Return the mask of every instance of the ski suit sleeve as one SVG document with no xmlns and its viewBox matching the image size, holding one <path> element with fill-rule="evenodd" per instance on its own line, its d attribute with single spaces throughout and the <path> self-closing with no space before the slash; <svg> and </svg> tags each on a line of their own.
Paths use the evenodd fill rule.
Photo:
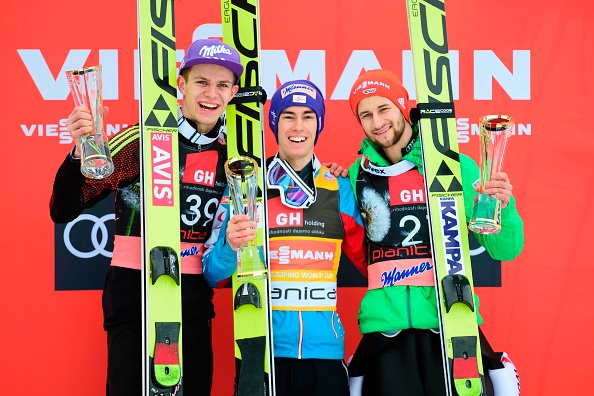
<svg viewBox="0 0 594 396">
<path fill-rule="evenodd" d="M 222 201 L 217 210 L 215 219 L 224 219 L 223 222 L 216 220 L 213 226 L 213 230 L 211 235 L 205 244 L 205 252 L 202 260 L 203 274 L 210 287 L 222 287 L 233 274 L 237 268 L 237 254 L 228 244 L 226 238 L 226 231 L 230 213 L 228 201 L 229 192 L 227 187 L 223 195 Z"/>
<path fill-rule="evenodd" d="M 349 179 L 339 176 L 338 181 L 339 185 L 340 209 L 345 235 L 342 245 L 342 251 L 362 274 L 367 277 L 367 256 L 364 242 L 365 236 L 364 228 L 362 220 L 360 216 L 360 212 L 355 200 L 355 195 L 350 184 Z"/>
<path fill-rule="evenodd" d="M 50 200 L 50 216 L 55 223 L 66 223 L 75 219 L 84 209 L 92 207 L 106 197 L 120 186 L 129 184 L 138 179 L 140 170 L 139 161 L 139 134 L 138 125 L 133 125 L 119 132 L 108 141 L 114 164 L 114 172 L 108 177 L 104 179 L 87 179 L 80 173 L 80 159 L 72 158 L 72 152 L 68 154 L 58 170 L 54 181 L 52 193 Z"/>
<path fill-rule="evenodd" d="M 477 240 L 488 252 L 494 260 L 510 261 L 517 257 L 522 251 L 524 244 L 524 238 L 523 221 L 517 210 L 516 205 L 515 197 L 512 196 L 510 201 L 506 207 L 502 210 L 501 217 L 501 232 L 497 234 L 489 235 L 473 233 Z M 480 177 L 480 171 L 473 159 L 464 155 L 460 155 L 466 216 L 468 222 L 471 217 L 474 199 L 476 192 L 474 188 Z"/>
</svg>

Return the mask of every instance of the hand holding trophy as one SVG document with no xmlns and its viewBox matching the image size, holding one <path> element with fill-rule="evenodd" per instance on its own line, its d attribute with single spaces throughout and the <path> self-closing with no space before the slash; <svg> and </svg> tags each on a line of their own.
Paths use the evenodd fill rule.
<svg viewBox="0 0 594 396">
<path fill-rule="evenodd" d="M 495 197 L 481 192 L 485 190 L 485 185 L 491 178 L 496 173 L 501 171 L 508 137 L 511 135 L 514 123 L 513 119 L 506 115 L 488 115 L 479 118 L 480 138 L 480 177 L 479 181 L 480 185 L 479 193 L 475 195 L 472 216 L 469 223 L 469 229 L 474 232 L 485 234 L 498 234 L 501 230 L 501 201 Z"/>
<path fill-rule="evenodd" d="M 110 151 L 108 146 L 107 137 L 104 131 L 102 108 L 102 67 L 100 65 L 81 69 L 66 71 L 69 86 L 76 106 L 83 106 L 90 110 L 93 123 L 93 132 L 81 137 L 81 147 L 82 151 L 81 160 L 81 172 L 85 177 L 93 179 L 101 179 L 110 175 L 114 169 Z"/>
<path fill-rule="evenodd" d="M 231 158 L 225 162 L 225 171 L 227 178 L 232 211 L 233 214 L 245 214 L 249 216 L 250 221 L 258 221 L 258 207 L 257 202 L 258 196 L 257 163 L 253 158 L 242 156 Z M 243 280 L 247 278 L 261 279 L 267 277 L 267 272 L 260 246 L 253 244 L 257 241 L 251 241 L 247 243 L 247 246 L 240 247 L 237 251 L 237 260 L 238 268 L 237 272 L 238 280 Z"/>
</svg>

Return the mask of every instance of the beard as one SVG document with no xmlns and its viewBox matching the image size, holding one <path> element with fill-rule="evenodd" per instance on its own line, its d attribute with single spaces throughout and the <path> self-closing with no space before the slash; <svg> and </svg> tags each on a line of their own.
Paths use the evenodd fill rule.
<svg viewBox="0 0 594 396">
<path fill-rule="evenodd" d="M 392 125 L 393 135 L 391 138 L 383 139 L 378 139 L 376 135 L 372 133 L 366 135 L 370 140 L 384 150 L 396 145 L 401 141 L 405 128 L 404 120 L 405 119 L 401 118 L 396 121 L 396 123 Z"/>
</svg>

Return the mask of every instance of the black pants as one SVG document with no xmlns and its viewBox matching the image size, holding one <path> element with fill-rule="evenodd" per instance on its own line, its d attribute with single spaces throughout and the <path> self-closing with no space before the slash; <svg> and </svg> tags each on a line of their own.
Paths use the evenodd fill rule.
<svg viewBox="0 0 594 396">
<path fill-rule="evenodd" d="M 410 329 L 402 331 L 392 339 L 376 333 L 365 334 L 349 367 L 351 377 L 364 376 L 362 391 L 362 396 L 445 396 L 445 383 L 442 360 L 440 335 L 429 330 Z M 492 387 L 488 380 L 488 375 L 485 375 L 485 382 L 486 395 L 492 395 Z M 483 349 L 483 365 L 489 361 Z M 453 388 L 453 394 L 458 395 Z M 485 343 L 481 342 L 482 349 Z"/>
<path fill-rule="evenodd" d="M 343 360 L 321 359 L 307 359 L 275 358 L 275 376 L 276 396 L 349 396 L 348 374 Z"/>
<path fill-rule="evenodd" d="M 140 271 L 126 268 L 110 267 L 103 295 L 104 327 L 107 333 L 108 362 L 106 396 L 121 396 L 142 395 L 142 361 L 143 351 L 142 340 Z M 213 310 L 211 306 L 198 309 L 197 304 L 205 305 L 204 300 L 212 304 L 212 288 L 204 289 L 200 282 L 205 282 L 200 275 L 183 275 L 182 276 L 182 309 L 183 385 L 184 395 L 209 396 L 212 385 L 213 363 L 211 320 L 197 315 L 200 311 L 208 313 Z"/>
</svg>

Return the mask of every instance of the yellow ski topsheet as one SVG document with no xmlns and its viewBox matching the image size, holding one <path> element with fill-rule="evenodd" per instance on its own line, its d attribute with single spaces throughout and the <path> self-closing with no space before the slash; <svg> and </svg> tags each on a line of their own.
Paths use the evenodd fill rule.
<svg viewBox="0 0 594 396">
<path fill-rule="evenodd" d="M 259 188 L 263 195 L 259 197 L 259 223 L 255 244 L 261 246 L 266 261 L 268 253 L 266 231 L 267 227 L 264 176 L 265 150 L 264 149 L 262 104 L 253 102 L 228 105 L 226 113 L 228 152 L 228 158 L 247 156 L 254 158 L 259 166 L 257 178 Z M 256 87 L 261 85 L 260 58 L 259 7 L 258 0 L 239 2 L 232 2 L 228 0 L 221 0 L 223 35 L 224 41 L 238 50 L 245 69 L 239 87 Z M 235 349 L 235 355 L 238 360 L 242 358 L 238 342 L 265 337 L 264 344 L 263 372 L 267 373 L 265 386 L 266 396 L 274 395 L 274 386 L 272 352 L 272 326 L 268 288 L 268 279 L 249 279 L 238 281 L 236 272 L 233 277 L 233 293 L 234 299 L 240 288 L 246 283 L 250 283 L 256 287 L 260 296 L 261 308 L 247 303 L 233 310 Z M 253 389 L 244 389 L 240 379 L 238 396 L 256 394 Z M 242 370 L 248 370 L 255 375 L 262 372 L 261 368 L 242 366 Z"/>
<path fill-rule="evenodd" d="M 154 395 L 154 389 L 169 390 L 173 389 L 181 395 L 181 333 L 181 269 L 179 263 L 180 238 L 179 223 L 180 214 L 179 195 L 179 169 L 177 124 L 176 43 L 174 16 L 174 0 L 138 0 L 139 62 L 141 157 L 142 216 L 144 297 L 143 311 L 145 323 L 143 337 L 146 353 L 143 363 L 145 376 L 143 395 Z M 172 271 L 177 270 L 177 283 L 174 276 L 160 276 L 156 279 L 155 263 L 151 263 L 151 250 L 156 247 L 169 247 L 169 251 L 163 250 L 164 258 L 172 267 Z M 168 358 L 153 362 L 156 347 Z M 175 364 L 175 353 L 180 361 Z"/>
<path fill-rule="evenodd" d="M 423 151 L 424 173 L 431 227 L 432 249 L 434 259 L 442 340 L 449 364 L 443 366 L 446 371 L 446 384 L 453 380 L 458 394 L 462 396 L 478 396 L 481 392 L 481 380 L 473 372 L 482 375 L 482 366 L 476 313 L 463 303 L 456 303 L 446 309 L 442 280 L 448 275 L 463 276 L 468 280 L 472 296 L 474 292 L 465 213 L 455 116 L 454 112 L 446 26 L 445 7 L 443 0 L 407 0 L 407 7 L 412 54 L 415 74 L 416 95 L 421 114 L 420 131 Z M 471 340 L 473 345 L 466 345 L 462 351 L 454 350 L 453 344 L 460 340 Z M 466 352 L 475 349 L 476 361 L 471 357 L 465 358 Z"/>
</svg>

